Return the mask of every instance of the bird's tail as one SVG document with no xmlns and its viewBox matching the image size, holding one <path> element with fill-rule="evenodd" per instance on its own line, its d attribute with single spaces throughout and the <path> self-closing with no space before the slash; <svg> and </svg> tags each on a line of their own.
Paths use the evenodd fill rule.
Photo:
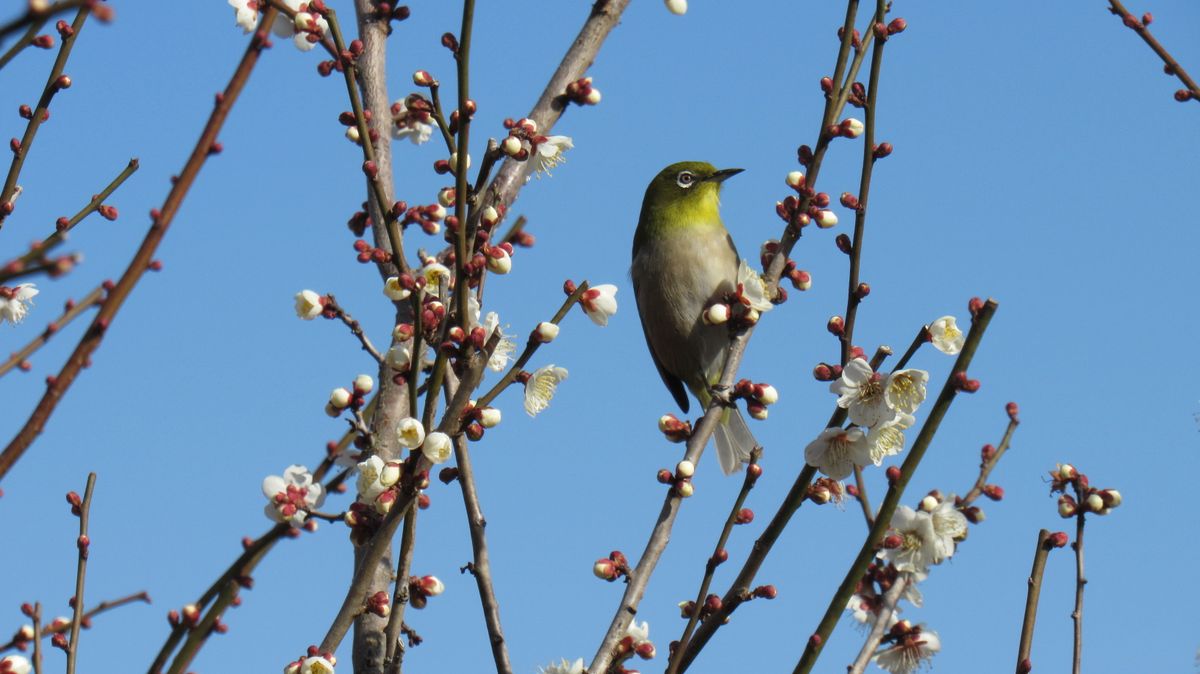
<svg viewBox="0 0 1200 674">
<path fill-rule="evenodd" d="M 748 463 L 753 449 L 757 446 L 757 442 L 748 427 L 738 407 L 732 407 L 725 410 L 715 432 L 717 454 L 721 469 L 727 475 L 740 471 L 743 463 Z"/>
</svg>

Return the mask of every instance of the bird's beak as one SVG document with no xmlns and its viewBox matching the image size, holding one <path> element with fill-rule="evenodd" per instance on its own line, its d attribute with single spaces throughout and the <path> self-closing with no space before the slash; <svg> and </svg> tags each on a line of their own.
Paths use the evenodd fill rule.
<svg viewBox="0 0 1200 674">
<path fill-rule="evenodd" d="M 733 176 L 743 171 L 745 169 L 737 168 L 731 168 L 729 169 L 722 169 L 717 171 L 707 178 L 706 180 L 718 183 L 720 183 Z"/>
</svg>

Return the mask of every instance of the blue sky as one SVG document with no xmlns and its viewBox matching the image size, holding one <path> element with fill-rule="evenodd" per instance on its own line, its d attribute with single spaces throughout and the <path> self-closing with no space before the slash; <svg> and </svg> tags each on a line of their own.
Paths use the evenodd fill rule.
<svg viewBox="0 0 1200 674">
<path fill-rule="evenodd" d="M 956 402 L 904 501 L 911 504 L 931 488 L 963 493 L 975 479 L 979 446 L 1000 439 L 1008 400 L 1020 402 L 1024 424 L 993 478 L 1008 494 L 923 586 L 926 607 L 905 613 L 942 634 L 937 671 L 1001 671 L 1012 667 L 1033 543 L 1039 528 L 1073 528 L 1057 516 L 1044 473 L 1062 460 L 1075 463 L 1098 485 L 1120 488 L 1126 504 L 1088 527 L 1085 665 L 1092 672 L 1179 671 L 1192 667 L 1200 636 L 1189 583 L 1162 584 L 1199 552 L 1191 481 L 1197 470 L 1198 367 L 1186 352 L 1200 335 L 1191 302 L 1198 280 L 1195 198 L 1200 105 L 1176 103 L 1156 56 L 1097 1 L 998 8 L 980 3 L 895 3 L 910 29 L 888 44 L 877 132 L 897 150 L 876 168 L 862 269 L 873 291 L 859 312 L 858 344 L 905 347 L 919 325 L 949 313 L 965 321 L 967 298 L 993 296 L 1001 305 L 971 370 L 983 389 Z M 194 599 L 239 552 L 239 538 L 266 530 L 259 482 L 293 462 L 314 465 L 344 426 L 321 413 L 329 391 L 374 368 L 342 327 L 296 320 L 291 297 L 303 287 L 334 293 L 380 343 L 391 330 L 376 271 L 356 263 L 345 221 L 363 199 L 359 150 L 344 140 L 336 115 L 347 107 L 341 81 L 316 77 L 316 56 L 281 41 L 265 56 L 220 138 L 226 150 L 207 164 L 159 253 L 166 268 L 143 281 L 40 439 L 4 482 L 0 526 L 9 581 L 0 585 L 0 633 L 17 628 L 21 601 L 40 600 L 64 615 L 74 576 L 74 527 L 61 496 L 98 472 L 87 603 L 145 588 L 156 602 L 107 615 L 83 636 L 80 667 L 94 671 L 140 671 L 167 635 L 164 613 Z M 622 589 L 591 578 L 591 562 L 617 548 L 636 559 L 662 500 L 654 472 L 678 461 L 678 448 L 661 441 L 654 421 L 674 406 L 645 352 L 628 279 L 629 250 L 645 183 L 664 165 L 689 158 L 747 170 L 725 184 L 722 213 L 745 257 L 782 230 L 773 210 L 799 144 L 814 142 L 823 103 L 816 83 L 833 65 L 840 3 L 758 2 L 730 12 L 727 4 L 697 1 L 683 18 L 650 1 L 633 3 L 590 72 L 605 97 L 600 107 L 570 110 L 556 128 L 577 144 L 553 177 L 528 184 L 512 212 L 527 215 L 538 246 L 517 253 L 512 275 L 488 282 L 488 305 L 520 335 L 558 308 L 564 277 L 618 284 L 621 309 L 605 330 L 574 313 L 533 365 L 558 364 L 571 370 L 551 408 L 533 421 L 522 413 L 515 390 L 499 399 L 506 421 L 474 449 L 502 613 L 516 671 L 593 654 Z M 111 201 L 123 213 L 119 221 L 88 220 L 70 238 L 86 262 L 62 282 L 46 282 L 28 323 L 0 334 L 10 351 L 25 343 L 73 296 L 122 271 L 246 44 L 226 3 L 116 2 L 117 22 L 86 27 L 67 70 L 75 85 L 56 99 L 23 174 L 24 193 L 0 240 L 5 260 L 75 210 L 136 155 L 143 167 Z M 808 374 L 815 362 L 837 358 L 824 322 L 844 309 L 845 259 L 833 245 L 835 231 L 807 231 L 793 254 L 815 285 L 767 316 L 755 334 L 741 374 L 777 386 L 782 399 L 753 430 L 766 449 L 764 476 L 748 502 L 759 518 L 735 532 L 716 585 L 723 589 L 803 463 L 803 449 L 827 419 L 835 398 Z M 779 587 L 779 600 L 746 605 L 707 649 L 692 671 L 785 671 L 793 666 L 865 533 L 858 510 L 803 507 L 758 578 Z M 262 565 L 255 586 L 192 668 L 199 672 L 274 672 L 322 637 L 341 600 L 351 556 L 342 527 L 282 544 Z M 587 14 L 587 2 L 479 3 L 473 68 L 474 150 L 528 110 Z M 458 488 L 432 485 L 432 508 L 421 515 L 415 571 L 445 579 L 448 590 L 408 620 L 427 640 L 406 659 L 409 671 L 485 671 L 492 666 L 472 581 L 455 572 L 471 555 Z M 723 478 L 708 455 L 640 614 L 663 656 L 641 670 L 662 669 L 667 645 L 683 629 L 675 602 L 690 598 L 740 480 Z M 388 64 L 394 98 L 410 92 L 410 72 L 421 67 L 450 83 L 454 67 L 438 36 L 459 26 L 452 3 L 412 3 L 412 19 L 398 28 Z M 1063 550 L 1050 557 L 1033 654 L 1034 666 L 1059 672 L 1069 666 L 1074 563 Z M 75 325 L 33 359 L 34 371 L 0 380 L 10 438 L 79 334 Z M 54 53 L 26 52 L 0 73 L 7 136 L 24 129 L 13 109 L 36 98 Z M 1200 72 L 1193 2 L 1158 2 L 1152 29 L 1183 63 Z M 428 169 L 445 148 L 397 143 L 399 196 L 428 204 L 445 181 Z M 834 195 L 857 188 L 860 141 L 838 141 L 830 152 L 819 187 Z M 817 671 L 840 671 L 857 650 L 859 634 L 843 620 Z M 913 362 L 941 384 L 952 360 L 928 349 Z M 884 488 L 880 470 L 868 480 L 877 502 Z"/>
</svg>

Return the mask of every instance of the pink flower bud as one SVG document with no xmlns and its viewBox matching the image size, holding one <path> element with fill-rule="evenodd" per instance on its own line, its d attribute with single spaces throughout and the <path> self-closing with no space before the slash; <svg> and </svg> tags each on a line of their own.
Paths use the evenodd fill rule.
<svg viewBox="0 0 1200 674">
<path fill-rule="evenodd" d="M 834 315 L 827 320 L 827 331 L 834 335 L 841 336 L 844 332 L 845 327 L 843 317 Z"/>
<path fill-rule="evenodd" d="M 429 72 L 424 70 L 418 70 L 413 73 L 413 81 L 416 86 L 423 87 L 429 87 L 435 85 L 437 82 Z"/>
<path fill-rule="evenodd" d="M 1069 518 L 1075 516 L 1078 508 L 1074 498 L 1066 494 L 1064 494 L 1059 497 L 1057 507 L 1059 515 L 1063 518 Z"/>
<path fill-rule="evenodd" d="M 1009 417 L 1011 421 L 1018 421 L 1019 407 L 1017 403 L 1013 402 L 1006 403 L 1006 412 Z"/>
<path fill-rule="evenodd" d="M 677 480 L 674 486 L 676 493 L 682 498 L 688 498 L 694 495 L 694 487 L 691 481 L 686 479 L 684 480 Z"/>
<path fill-rule="evenodd" d="M 895 484 L 901 478 L 901 471 L 899 467 L 895 466 L 889 466 L 885 472 L 889 485 Z"/>
<path fill-rule="evenodd" d="M 839 220 L 836 214 L 830 210 L 821 210 L 816 219 L 818 227 L 823 228 L 831 228 L 837 225 Z"/>
<path fill-rule="evenodd" d="M 616 580 L 621 574 L 615 562 L 607 558 L 597 559 L 593 567 L 593 572 L 596 577 L 611 582 Z"/>
<path fill-rule="evenodd" d="M 735 524 L 747 524 L 752 522 L 754 518 L 754 512 L 749 508 L 743 508 L 738 511 L 735 520 Z"/>
<path fill-rule="evenodd" d="M 1052 548 L 1061 548 L 1066 546 L 1069 541 L 1069 537 L 1065 532 L 1059 531 L 1060 532 L 1055 532 L 1049 535 L 1046 541 L 1047 545 Z"/>
</svg>

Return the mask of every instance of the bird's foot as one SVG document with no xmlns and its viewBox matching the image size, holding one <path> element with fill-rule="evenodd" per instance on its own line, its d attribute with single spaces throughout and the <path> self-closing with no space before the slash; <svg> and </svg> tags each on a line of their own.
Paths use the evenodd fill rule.
<svg viewBox="0 0 1200 674">
<path fill-rule="evenodd" d="M 708 389 L 713 400 L 723 407 L 734 407 L 736 404 L 732 396 L 732 392 L 731 387 L 719 384 L 717 384 Z"/>
</svg>

